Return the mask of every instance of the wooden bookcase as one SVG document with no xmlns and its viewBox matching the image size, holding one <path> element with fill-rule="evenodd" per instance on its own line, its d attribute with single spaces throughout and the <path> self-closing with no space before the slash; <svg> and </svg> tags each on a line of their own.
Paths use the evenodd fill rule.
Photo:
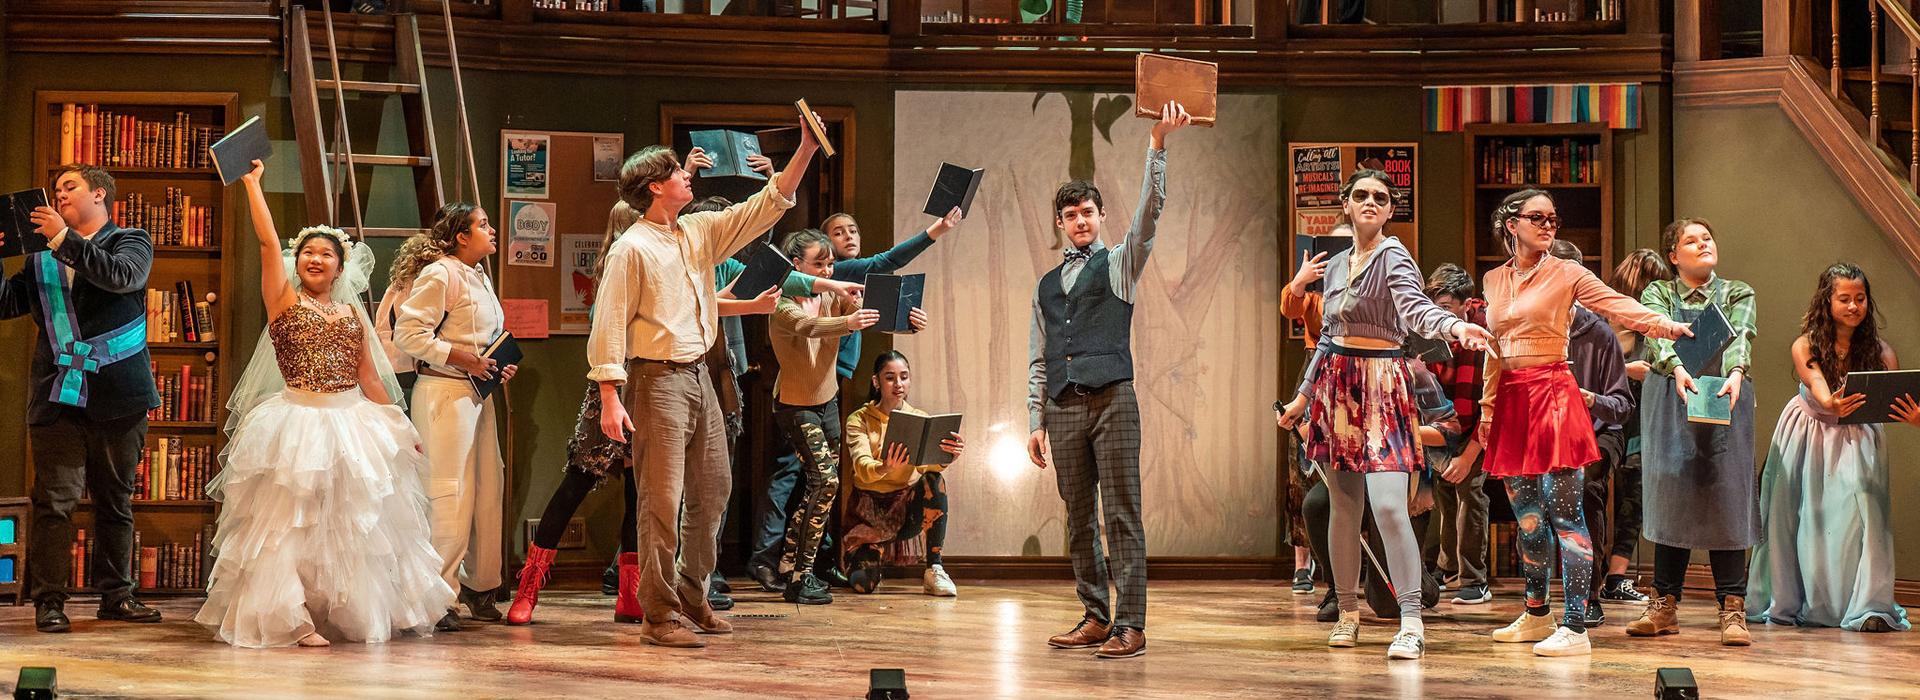
<svg viewBox="0 0 1920 700">
<path fill-rule="evenodd" d="M 163 167 L 112 163 L 103 158 L 97 162 L 114 176 L 118 202 L 127 203 L 130 195 L 143 197 L 147 205 L 165 205 L 169 188 L 190 198 L 194 207 L 208 207 L 202 226 L 204 244 L 184 245 L 156 240 L 148 290 L 175 291 L 177 282 L 189 282 L 198 301 L 213 297 L 206 315 L 213 329 L 213 341 L 187 342 L 183 339 L 149 340 L 149 353 L 159 375 L 178 376 L 184 365 L 196 377 L 212 377 L 206 420 L 169 421 L 150 418 L 146 448 L 153 449 L 160 440 L 179 440 L 185 447 L 205 450 L 204 477 L 192 485 L 183 473 L 181 487 L 202 489 L 219 469 L 218 455 L 225 445 L 224 408 L 239 369 L 234 353 L 239 352 L 228 304 L 242 301 L 234 293 L 234 198 L 211 167 Z M 63 163 L 63 111 L 66 105 L 98 105 L 99 112 L 131 117 L 142 122 L 176 124 L 184 114 L 195 135 L 200 127 L 210 127 L 212 141 L 239 124 L 239 100 L 236 92 L 202 92 L 37 91 L 33 116 L 33 171 L 45 187 Z M 137 499 L 132 503 L 140 547 L 179 546 L 183 551 L 194 548 L 196 535 L 211 535 L 218 503 L 202 499 Z M 139 586 L 140 550 L 134 552 L 133 570 L 137 590 L 143 594 L 198 594 L 204 591 L 204 572 L 211 564 L 205 552 L 211 541 L 201 541 L 201 566 L 187 586 Z M 92 529 L 92 501 L 83 499 L 73 518 L 76 528 Z M 179 149 L 190 166 L 204 147 L 197 137 Z M 115 219 L 123 225 L 133 216 L 123 209 Z M 154 234 L 159 227 L 151 219 L 144 227 Z M 34 469 L 27 469 L 30 490 Z M 128 145 L 142 142 L 129 135 Z"/>
<path fill-rule="evenodd" d="M 1465 127 L 1467 145 L 1465 162 L 1466 240 L 1465 254 L 1477 284 L 1486 272 L 1504 263 L 1510 256 L 1492 229 L 1491 213 L 1509 193 L 1531 187 L 1548 191 L 1563 222 L 1558 236 L 1579 246 L 1585 265 L 1604 279 L 1615 263 L 1612 136 L 1606 124 L 1476 124 Z M 1551 163 L 1547 172 L 1521 172 L 1529 162 L 1537 164 L 1543 157 Z M 1570 157 L 1564 153 L 1576 149 L 1585 155 Z"/>
</svg>

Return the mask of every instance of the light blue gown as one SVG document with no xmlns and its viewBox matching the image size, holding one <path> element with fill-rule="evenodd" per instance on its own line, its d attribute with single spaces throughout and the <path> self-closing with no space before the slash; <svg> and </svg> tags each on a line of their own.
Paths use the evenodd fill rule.
<svg viewBox="0 0 1920 700">
<path fill-rule="evenodd" d="M 1842 425 L 1801 386 L 1799 395 L 1789 401 L 1773 434 L 1760 488 L 1763 539 L 1751 562 L 1748 606 L 1750 621 L 1861 630 L 1869 619 L 1880 618 L 1896 631 L 1910 628 L 1905 610 L 1894 602 L 1894 549 L 1890 521 L 1889 466 L 1883 432 L 1879 425 Z"/>
</svg>

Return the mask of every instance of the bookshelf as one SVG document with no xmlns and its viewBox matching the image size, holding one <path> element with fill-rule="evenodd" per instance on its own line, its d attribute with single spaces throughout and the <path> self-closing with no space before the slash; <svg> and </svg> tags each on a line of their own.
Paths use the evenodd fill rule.
<svg viewBox="0 0 1920 700">
<path fill-rule="evenodd" d="M 148 433 L 132 502 L 137 543 L 134 566 L 137 590 L 143 594 L 198 594 L 204 590 L 204 573 L 211 563 L 205 555 L 213 533 L 218 504 L 205 498 L 204 485 L 219 469 L 217 456 L 224 447 L 224 404 L 237 372 L 231 316 L 224 304 L 241 299 L 234 290 L 234 201 L 207 159 L 206 146 L 240 122 L 237 92 L 37 91 L 34 102 L 34 172 L 46 183 L 65 162 L 88 162 L 105 167 L 115 178 L 114 222 L 144 228 L 154 237 L 154 260 L 149 279 L 148 349 L 164 407 L 149 415 Z M 84 498 L 74 514 L 75 531 L 87 530 L 72 546 L 78 564 L 91 555 L 92 501 Z M 76 590 L 91 585 L 85 566 L 76 566 Z"/>
<path fill-rule="evenodd" d="M 1492 230 L 1491 213 L 1509 193 L 1532 186 L 1550 192 L 1563 223 L 1558 236 L 1580 247 L 1585 265 L 1604 279 L 1615 263 L 1612 136 L 1606 124 L 1476 124 L 1466 126 L 1465 201 L 1472 203 L 1466 209 L 1466 255 L 1477 284 L 1486 272 L 1504 263 L 1510 257 Z"/>
</svg>

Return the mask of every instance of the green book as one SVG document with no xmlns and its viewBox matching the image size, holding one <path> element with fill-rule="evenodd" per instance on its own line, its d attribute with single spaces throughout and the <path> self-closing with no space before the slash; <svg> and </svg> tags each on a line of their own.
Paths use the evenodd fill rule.
<svg viewBox="0 0 1920 700">
<path fill-rule="evenodd" d="M 1724 377 L 1710 376 L 1702 376 L 1695 379 L 1697 392 L 1689 394 L 1687 402 L 1687 416 L 1689 422 L 1722 425 L 1729 425 L 1731 421 L 1732 405 L 1729 396 L 1717 396 L 1728 380 Z"/>
</svg>

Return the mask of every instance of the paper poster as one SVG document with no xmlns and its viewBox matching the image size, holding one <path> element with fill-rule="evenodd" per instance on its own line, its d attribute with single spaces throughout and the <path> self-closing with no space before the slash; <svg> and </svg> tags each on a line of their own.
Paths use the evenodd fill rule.
<svg viewBox="0 0 1920 700">
<path fill-rule="evenodd" d="M 543 339 L 549 337 L 549 305 L 546 299 L 501 299 L 504 317 L 504 329 L 518 339 Z"/>
<path fill-rule="evenodd" d="M 1341 210 L 1337 207 L 1316 209 L 1303 209 L 1295 211 L 1298 228 L 1295 233 L 1301 235 L 1324 235 L 1330 232 L 1341 214 Z"/>
<path fill-rule="evenodd" d="M 1295 208 L 1339 207 L 1339 187 L 1343 178 L 1340 146 L 1309 146 L 1291 148 Z"/>
<path fill-rule="evenodd" d="M 600 255 L 601 236 L 589 235 L 561 235 L 561 249 L 562 296 L 558 332 L 590 332 L 589 312 L 593 304 L 598 282 L 595 271 Z"/>
<path fill-rule="evenodd" d="M 550 147 L 550 136 L 543 134 L 505 134 L 506 147 L 504 151 L 506 181 L 504 190 L 506 198 L 544 199 L 548 197 L 548 174 Z"/>
<path fill-rule="evenodd" d="M 1394 202 L 1394 211 L 1390 220 L 1397 222 L 1413 222 L 1415 218 L 1415 158 L 1413 148 L 1404 146 L 1371 147 L 1362 146 L 1354 148 L 1358 168 L 1369 168 L 1385 171 L 1392 179 Z"/>
<path fill-rule="evenodd" d="M 507 264 L 519 266 L 554 267 L 554 204 L 550 202 L 536 202 L 516 201 L 509 204 L 511 209 L 508 222 L 509 242 L 507 253 Z"/>
<path fill-rule="evenodd" d="M 595 181 L 616 181 L 621 163 L 624 137 L 620 136 L 607 137 L 597 136 L 593 139 L 592 149 L 593 157 L 593 176 Z"/>
</svg>

